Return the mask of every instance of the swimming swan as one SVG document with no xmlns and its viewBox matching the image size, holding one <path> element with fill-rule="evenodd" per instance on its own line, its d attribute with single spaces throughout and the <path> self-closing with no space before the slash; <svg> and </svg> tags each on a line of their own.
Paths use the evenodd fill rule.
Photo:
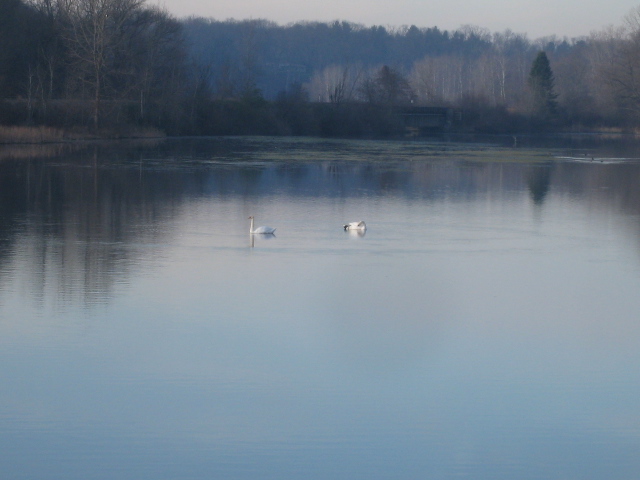
<svg viewBox="0 0 640 480">
<path fill-rule="evenodd" d="M 255 217 L 252 216 L 248 217 L 251 221 L 250 226 L 250 234 L 274 234 L 274 233 L 276 229 L 271 227 L 265 226 L 261 226 L 254 229 L 254 218 Z"/>
<path fill-rule="evenodd" d="M 360 221 L 358 222 L 351 222 L 347 224 L 343 225 L 345 231 L 346 230 L 357 230 L 362 231 L 366 230 L 366 225 L 364 221 Z"/>
</svg>

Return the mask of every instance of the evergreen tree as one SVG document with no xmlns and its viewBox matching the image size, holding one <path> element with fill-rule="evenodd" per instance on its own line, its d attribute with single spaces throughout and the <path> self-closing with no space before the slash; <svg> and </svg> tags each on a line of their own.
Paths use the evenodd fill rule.
<svg viewBox="0 0 640 480">
<path fill-rule="evenodd" d="M 554 91 L 554 76 L 547 56 L 544 51 L 540 51 L 533 62 L 528 81 L 532 95 L 532 105 L 534 114 L 541 117 L 547 118 L 557 113 L 557 95 Z"/>
</svg>

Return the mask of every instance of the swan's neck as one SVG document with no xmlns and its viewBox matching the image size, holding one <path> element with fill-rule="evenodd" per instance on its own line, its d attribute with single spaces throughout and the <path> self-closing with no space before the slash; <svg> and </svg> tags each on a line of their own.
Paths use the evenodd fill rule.
<svg viewBox="0 0 640 480">
<path fill-rule="evenodd" d="M 250 233 L 253 233 L 254 227 L 254 221 L 253 217 L 249 220 L 251 220 L 250 225 Z"/>
</svg>

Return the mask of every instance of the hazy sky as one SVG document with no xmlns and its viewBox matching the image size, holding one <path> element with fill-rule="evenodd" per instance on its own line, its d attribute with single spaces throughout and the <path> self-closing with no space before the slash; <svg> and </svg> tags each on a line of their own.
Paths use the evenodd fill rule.
<svg viewBox="0 0 640 480">
<path fill-rule="evenodd" d="M 193 15 L 221 20 L 267 19 L 282 24 L 299 21 L 323 21 L 343 20 L 366 25 L 402 26 L 414 24 L 419 27 L 437 27 L 443 30 L 452 30 L 466 24 L 471 24 L 486 28 L 493 32 L 500 32 L 509 29 L 517 33 L 527 33 L 531 39 L 554 34 L 571 37 L 581 36 L 609 25 L 621 25 L 623 17 L 633 8 L 640 5 L 640 0 L 585 1 L 581 0 L 487 0 L 483 1 L 457 0 L 434 1 L 420 0 L 148 0 L 167 8 L 169 12 L 178 17 Z"/>
</svg>

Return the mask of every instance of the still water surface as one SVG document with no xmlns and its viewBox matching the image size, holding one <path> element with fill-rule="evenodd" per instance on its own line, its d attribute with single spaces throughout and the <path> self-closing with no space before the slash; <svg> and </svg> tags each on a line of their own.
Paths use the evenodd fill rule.
<svg viewBox="0 0 640 480">
<path fill-rule="evenodd" d="M 12 153 L 0 162 L 0 472 L 5 479 L 493 479 L 632 479 L 640 472 L 640 162 L 640 150 L 615 151 L 616 145 L 553 144 L 539 149 L 495 143 L 318 141 L 305 139 L 228 139 L 169 140 L 158 145 L 95 146 L 52 154 Z M 250 237 L 248 216 L 278 229 L 274 237 Z M 343 232 L 343 222 L 366 220 L 366 235 Z"/>
</svg>

